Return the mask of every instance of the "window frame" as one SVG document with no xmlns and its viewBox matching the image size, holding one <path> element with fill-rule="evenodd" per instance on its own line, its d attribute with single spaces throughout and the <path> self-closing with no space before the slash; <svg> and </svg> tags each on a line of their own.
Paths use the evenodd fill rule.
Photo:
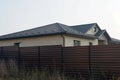
<svg viewBox="0 0 120 80">
<path fill-rule="evenodd" d="M 82 43 L 78 40 L 74 40 L 74 42 L 73 40 L 74 46 L 80 46 L 81 44 Z"/>
<path fill-rule="evenodd" d="M 15 45 L 13 46 L 20 47 L 20 42 L 17 42 L 13 44 Z"/>
<path fill-rule="evenodd" d="M 97 27 L 93 27 L 93 32 L 97 32 Z"/>
</svg>

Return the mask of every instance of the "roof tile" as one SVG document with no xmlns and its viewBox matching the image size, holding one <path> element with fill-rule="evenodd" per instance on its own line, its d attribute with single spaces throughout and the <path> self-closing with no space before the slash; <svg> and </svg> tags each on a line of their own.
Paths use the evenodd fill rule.
<svg viewBox="0 0 120 80">
<path fill-rule="evenodd" d="M 77 35 L 85 37 L 89 37 L 94 38 L 92 37 L 96 38 L 94 36 L 84 35 L 85 32 L 92 27 L 95 23 L 93 24 L 80 25 L 76 26 L 68 26 L 63 24 L 57 23 L 53 23 L 55 24 L 51 24 L 41 27 L 39 27 L 23 31 L 18 32 L 5 35 L 1 36 L 0 35 L 0 40 L 8 39 L 19 38 L 23 38 L 33 36 L 31 37 L 36 36 L 46 35 L 55 34 L 61 34 L 59 33 L 63 34 L 61 33 L 68 34 Z"/>
</svg>

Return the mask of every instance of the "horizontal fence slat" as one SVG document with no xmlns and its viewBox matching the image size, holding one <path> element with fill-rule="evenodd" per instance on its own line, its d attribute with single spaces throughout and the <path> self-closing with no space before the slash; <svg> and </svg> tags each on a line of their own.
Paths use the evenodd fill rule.
<svg viewBox="0 0 120 80">
<path fill-rule="evenodd" d="M 25 66 L 33 68 L 38 67 L 39 64 L 39 67 L 50 67 L 54 68 L 55 67 L 59 68 L 64 69 L 65 73 L 77 73 L 81 72 L 86 75 L 88 74 L 89 66 L 89 57 L 90 57 L 91 63 L 91 68 L 94 73 L 95 73 L 96 70 L 103 70 L 105 69 L 115 73 L 120 74 L 120 45 L 100 45 L 90 46 L 92 47 L 87 46 L 69 47 L 62 47 L 61 45 L 58 45 L 54 46 L 48 46 L 30 47 L 19 47 L 21 48 L 15 47 L 0 47 L 0 58 L 2 59 L 4 58 L 6 60 L 13 58 L 17 61 L 20 65 L 25 64 Z M 89 49 L 90 48 L 91 51 L 89 51 Z M 90 52 L 90 54 L 89 56 L 89 52 Z"/>
</svg>

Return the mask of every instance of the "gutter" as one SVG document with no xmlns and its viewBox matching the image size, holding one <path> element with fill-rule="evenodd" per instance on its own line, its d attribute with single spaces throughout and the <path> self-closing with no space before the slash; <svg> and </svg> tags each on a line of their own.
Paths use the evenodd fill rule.
<svg viewBox="0 0 120 80">
<path fill-rule="evenodd" d="M 62 46 L 65 47 L 65 38 L 63 34 L 61 34 L 61 36 L 63 40 Z"/>
<path fill-rule="evenodd" d="M 27 38 L 36 37 L 47 36 L 54 35 L 58 35 L 63 34 L 61 32 L 59 33 L 55 33 L 47 34 L 35 35 L 22 36 L 16 36 L 18 37 L 14 36 L 16 37 L 10 37 L 6 38 L 8 37 L 2 38 L 2 36 L 0 36 L 0 41 L 5 40 L 17 39 L 22 38 Z"/>
</svg>

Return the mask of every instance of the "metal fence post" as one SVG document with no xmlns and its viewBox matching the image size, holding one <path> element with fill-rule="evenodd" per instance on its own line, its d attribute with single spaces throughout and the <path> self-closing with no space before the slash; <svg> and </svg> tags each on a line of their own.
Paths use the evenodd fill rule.
<svg viewBox="0 0 120 80">
<path fill-rule="evenodd" d="M 3 51 L 3 47 L 1 47 L 1 49 L 0 53 L 1 51 L 0 55 L 0 59 L 4 58 Z"/>
<path fill-rule="evenodd" d="M 91 65 L 91 51 L 92 43 L 90 41 L 88 51 L 88 68 L 89 76 L 89 80 L 91 80 L 92 76 L 92 72 Z"/>
<path fill-rule="evenodd" d="M 61 45 L 61 72 L 64 73 L 64 56 L 63 47 Z"/>
<path fill-rule="evenodd" d="M 18 47 L 18 68 L 20 71 L 21 68 L 21 64 L 20 66 L 21 62 L 21 58 L 20 47 Z"/>
<path fill-rule="evenodd" d="M 41 57 L 40 54 L 40 45 L 38 48 L 38 69 L 41 69 L 40 58 Z"/>
</svg>

